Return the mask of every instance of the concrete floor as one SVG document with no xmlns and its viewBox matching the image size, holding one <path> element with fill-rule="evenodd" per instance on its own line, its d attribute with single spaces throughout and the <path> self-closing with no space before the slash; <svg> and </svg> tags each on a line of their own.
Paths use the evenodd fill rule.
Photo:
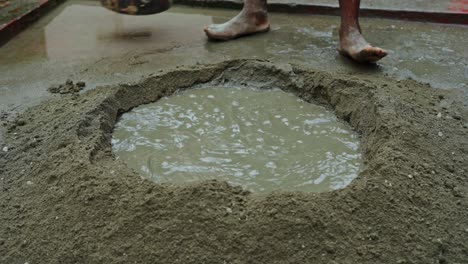
<svg viewBox="0 0 468 264">
<path fill-rule="evenodd" d="M 411 10 L 439 12 L 455 12 L 459 13 L 468 12 L 468 2 L 461 0 L 414 0 L 410 1 L 406 0 L 361 0 L 361 7 L 381 9 L 406 10 Z M 270 0 L 278 3 L 309 3 L 313 2 L 315 4 L 325 5 L 338 6 L 338 0 Z"/>
<path fill-rule="evenodd" d="M 369 42 L 389 50 L 390 54 L 376 66 L 365 66 L 356 64 L 338 55 L 336 51 L 339 17 L 271 14 L 272 30 L 268 33 L 244 38 L 229 42 L 208 42 L 202 30 L 205 25 L 222 22 L 235 15 L 236 11 L 174 7 L 169 11 L 158 15 L 141 17 L 122 16 L 101 8 L 97 2 L 72 0 L 62 5 L 30 27 L 0 49 L 0 112 L 10 115 L 49 96 L 47 89 L 50 85 L 63 82 L 68 78 L 85 81 L 88 89 L 101 85 L 135 81 L 143 76 L 162 69 L 199 63 L 211 63 L 234 58 L 260 58 L 274 61 L 300 63 L 326 70 L 353 73 L 363 75 L 388 75 L 399 79 L 410 78 L 429 83 L 436 88 L 454 89 L 468 96 L 468 48 L 468 27 L 374 19 L 362 19 L 362 28 Z"/>
<path fill-rule="evenodd" d="M 463 0 L 414 0 L 410 1 L 404 0 L 362 0 L 361 6 L 364 7 L 382 9 L 407 10 L 413 10 L 435 12 L 447 12 L 464 13 L 468 12 L 468 3 Z M 6 6 L 0 9 L 0 26 L 37 7 L 43 1 L 37 0 L 9 0 L 9 5 Z M 338 6 L 338 0 L 270 0 L 271 3 L 295 3 L 297 4 L 306 3 L 310 4 Z M 236 0 L 241 2 L 244 0 Z"/>
</svg>

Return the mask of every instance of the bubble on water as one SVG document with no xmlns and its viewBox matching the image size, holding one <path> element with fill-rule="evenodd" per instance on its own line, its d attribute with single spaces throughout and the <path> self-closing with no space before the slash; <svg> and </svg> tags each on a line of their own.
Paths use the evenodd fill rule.
<svg viewBox="0 0 468 264">
<path fill-rule="evenodd" d="M 273 169 L 276 169 L 277 167 L 275 163 L 270 161 L 271 162 L 268 162 L 265 166 L 265 167 Z"/>
<path fill-rule="evenodd" d="M 234 174 L 235 177 L 241 177 L 245 174 L 244 173 L 240 171 L 236 171 Z"/>
<path fill-rule="evenodd" d="M 251 171 L 250 171 L 248 175 L 252 177 L 259 175 L 259 171 L 257 170 L 253 170 Z"/>
<path fill-rule="evenodd" d="M 204 129 L 200 128 L 195 131 L 195 132 L 200 135 L 203 135 L 204 133 Z"/>
<path fill-rule="evenodd" d="M 240 132 L 240 128 L 238 124 L 233 124 L 231 127 L 233 133 L 239 133 Z"/>
<path fill-rule="evenodd" d="M 245 154 L 249 154 L 249 151 L 245 149 L 239 149 L 241 150 L 237 150 L 233 153 L 235 154 L 239 154 L 241 155 Z"/>
<path fill-rule="evenodd" d="M 326 174 L 321 174 L 319 178 L 315 179 L 313 182 L 315 184 L 319 184 L 323 182 L 327 176 Z"/>
<path fill-rule="evenodd" d="M 202 160 L 200 161 L 207 163 L 213 163 L 220 164 L 225 163 L 229 163 L 233 160 L 227 158 L 223 158 L 209 157 L 204 157 L 199 159 Z"/>
</svg>

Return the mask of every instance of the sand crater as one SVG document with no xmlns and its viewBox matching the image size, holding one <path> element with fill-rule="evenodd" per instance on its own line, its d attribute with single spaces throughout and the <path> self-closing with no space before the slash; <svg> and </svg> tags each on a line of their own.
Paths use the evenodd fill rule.
<svg viewBox="0 0 468 264">
<path fill-rule="evenodd" d="M 125 263 L 132 262 L 189 263 L 330 263 L 330 259 L 338 263 L 411 263 L 462 262 L 466 260 L 467 236 L 465 221 L 468 217 L 468 188 L 466 179 L 468 150 L 465 111 L 455 102 L 446 101 L 444 93 L 413 81 L 398 82 L 381 77 L 369 80 L 342 74 L 332 74 L 297 66 L 274 64 L 266 61 L 238 60 L 173 70 L 149 76 L 138 83 L 98 88 L 78 95 L 66 95 L 44 102 L 20 115 L 17 121 L 9 124 L 6 136 L 9 151 L 1 153 L 2 190 L 0 200 L 3 211 L 0 232 L 1 241 L 0 254 L 4 263 L 24 262 L 24 257 L 42 263 Z M 247 85 L 260 88 L 276 87 L 334 111 L 337 117 L 349 123 L 361 137 L 361 152 L 367 166 L 347 188 L 322 194 L 291 192 L 284 192 L 256 195 L 218 181 L 207 181 L 185 186 L 158 184 L 142 178 L 113 156 L 111 142 L 114 126 L 119 116 L 135 107 L 201 84 L 226 85 Z M 454 118 L 439 118 L 437 113 L 444 107 L 444 116 Z"/>
</svg>

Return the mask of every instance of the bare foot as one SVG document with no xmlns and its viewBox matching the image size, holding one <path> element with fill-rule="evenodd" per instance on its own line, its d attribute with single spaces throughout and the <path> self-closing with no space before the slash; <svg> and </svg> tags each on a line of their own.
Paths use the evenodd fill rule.
<svg viewBox="0 0 468 264">
<path fill-rule="evenodd" d="M 344 30 L 340 29 L 340 46 L 338 50 L 341 54 L 350 57 L 356 61 L 361 62 L 375 62 L 381 59 L 387 55 L 386 51 L 380 48 L 371 46 L 364 38 L 358 29 L 354 28 L 349 28 L 348 30 Z"/>
<path fill-rule="evenodd" d="M 266 10 L 258 11 L 253 12 L 251 11 L 242 10 L 238 15 L 227 22 L 223 24 L 215 24 L 205 27 L 204 30 L 208 38 L 216 40 L 228 40 L 236 38 L 241 36 L 268 31 L 270 27 Z"/>
</svg>

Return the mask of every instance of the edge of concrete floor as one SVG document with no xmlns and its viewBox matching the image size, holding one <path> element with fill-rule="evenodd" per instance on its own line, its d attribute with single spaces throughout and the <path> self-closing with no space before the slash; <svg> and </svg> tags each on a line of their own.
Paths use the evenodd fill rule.
<svg viewBox="0 0 468 264">
<path fill-rule="evenodd" d="M 36 7 L 32 9 L 12 20 L 7 23 L 0 25 L 0 47 L 5 44 L 23 30 L 36 21 L 52 10 L 60 4 L 67 0 L 41 0 Z"/>
</svg>

